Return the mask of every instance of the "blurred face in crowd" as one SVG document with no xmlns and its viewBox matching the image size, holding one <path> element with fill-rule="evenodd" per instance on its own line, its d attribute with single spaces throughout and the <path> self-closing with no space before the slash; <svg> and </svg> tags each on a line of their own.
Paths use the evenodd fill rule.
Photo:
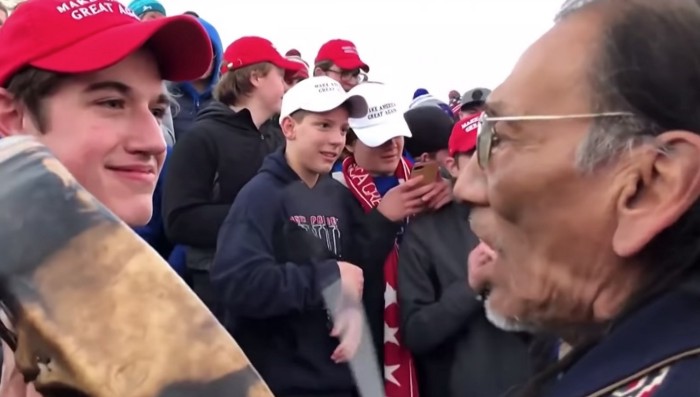
<svg viewBox="0 0 700 397">
<path fill-rule="evenodd" d="M 291 89 L 293 87 L 297 84 L 305 79 L 304 77 L 296 76 L 291 76 L 284 79 L 287 86 L 287 90 Z"/>
<path fill-rule="evenodd" d="M 263 75 L 255 74 L 251 76 L 251 83 L 255 88 L 256 96 L 264 107 L 274 114 L 280 112 L 281 108 L 282 98 L 287 89 L 287 86 L 284 80 L 284 70 L 274 66 L 269 72 Z"/>
<path fill-rule="evenodd" d="M 341 154 L 346 141 L 346 135 L 349 127 L 348 122 L 349 113 L 347 109 L 342 106 L 328 112 L 316 113 L 300 111 L 285 119 L 282 124 L 283 132 L 287 140 L 287 156 L 294 156 L 294 161 L 310 172 L 317 175 L 329 173 Z"/>
<path fill-rule="evenodd" d="M 155 11 L 150 11 L 148 12 L 147 12 L 141 16 L 141 20 L 144 21 L 153 20 L 163 18 L 165 17 L 165 15 L 159 12 Z"/>
<path fill-rule="evenodd" d="M 495 138 L 487 164 L 479 165 L 476 156 L 462 168 L 455 189 L 456 196 L 472 203 L 471 227 L 480 239 L 495 251 L 495 260 L 490 261 L 479 289 L 487 288 L 486 309 L 492 322 L 506 330 L 565 329 L 608 319 L 617 314 L 628 297 L 638 287 L 641 277 L 641 266 L 633 266 L 631 257 L 638 253 L 653 235 L 651 223 L 643 225 L 641 212 L 627 211 L 626 205 L 642 198 L 640 165 L 632 162 L 626 156 L 592 173 L 583 172 L 575 163 L 577 150 L 593 126 L 591 118 L 566 119 L 494 122 Z M 602 31 L 602 19 L 598 13 L 582 11 L 558 23 L 526 51 L 508 78 L 489 96 L 486 113 L 495 116 L 591 114 L 592 92 L 588 79 Z"/>
<path fill-rule="evenodd" d="M 348 145 L 347 149 L 353 154 L 357 165 L 367 170 L 370 175 L 394 175 L 402 155 L 404 147 L 404 137 L 400 136 L 391 139 L 378 147 L 370 147 L 364 144 L 358 138 Z"/>
<path fill-rule="evenodd" d="M 0 134 L 4 136 L 27 133 L 35 136 L 50 149 L 61 163 L 74 175 L 78 182 L 126 223 L 134 226 L 146 224 L 151 217 L 153 192 L 164 160 L 166 147 L 160 127 L 160 120 L 169 104 L 155 60 L 150 52 L 142 50 L 111 67 L 92 73 L 71 76 L 62 81 L 54 93 L 44 98 L 42 110 L 43 132 L 22 104 L 16 103 L 5 89 L 0 89 Z"/>
<path fill-rule="evenodd" d="M 325 75 L 339 82 L 346 92 L 359 84 L 367 81 L 367 75 L 359 68 L 351 70 L 345 70 L 334 64 L 327 70 L 322 70 L 318 67 L 316 75 Z"/>
</svg>

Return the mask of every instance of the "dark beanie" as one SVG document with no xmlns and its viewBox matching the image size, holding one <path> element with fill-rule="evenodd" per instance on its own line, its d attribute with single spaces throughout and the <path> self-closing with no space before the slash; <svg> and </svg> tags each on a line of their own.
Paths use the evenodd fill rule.
<svg viewBox="0 0 700 397">
<path fill-rule="evenodd" d="M 403 114 L 413 137 L 405 139 L 405 148 L 411 156 L 417 157 L 425 153 L 432 153 L 441 150 L 447 149 L 449 140 L 454 123 L 454 119 L 447 115 L 440 107 L 432 106 L 423 106 L 412 108 Z"/>
</svg>

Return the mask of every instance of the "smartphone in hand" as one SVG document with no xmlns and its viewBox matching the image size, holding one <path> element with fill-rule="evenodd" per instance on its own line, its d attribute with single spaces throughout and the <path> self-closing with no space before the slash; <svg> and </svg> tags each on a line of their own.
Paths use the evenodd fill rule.
<svg viewBox="0 0 700 397">
<path fill-rule="evenodd" d="M 430 162 L 416 163 L 413 168 L 410 177 L 413 178 L 419 175 L 423 177 L 421 184 L 425 185 L 433 183 L 437 181 L 439 176 L 439 166 L 437 162 L 433 161 Z"/>
</svg>

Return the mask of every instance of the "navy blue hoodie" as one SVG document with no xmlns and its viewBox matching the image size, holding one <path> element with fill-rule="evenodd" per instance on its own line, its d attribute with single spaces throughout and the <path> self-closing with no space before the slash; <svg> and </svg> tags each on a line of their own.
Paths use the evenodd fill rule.
<svg viewBox="0 0 700 397">
<path fill-rule="evenodd" d="M 287 163 L 282 149 L 266 157 L 259 173 L 241 190 L 220 230 L 216 256 L 211 269 L 212 282 L 225 306 L 226 315 L 224 323 L 276 396 L 322 395 L 327 396 L 350 396 L 354 391 L 354 383 L 347 365 L 334 363 L 330 358 L 339 342 L 330 336 L 332 325 L 327 315 L 321 294 L 322 289 L 339 280 L 338 260 L 346 260 L 359 265 L 360 258 L 352 258 L 351 252 L 375 252 L 385 254 L 376 244 L 390 246 L 391 239 L 373 237 L 375 246 L 359 250 L 353 241 L 356 235 L 369 236 L 355 227 L 356 222 L 374 218 L 375 225 L 383 222 L 375 215 L 365 215 L 345 187 L 327 175 L 322 175 L 313 189 L 305 185 Z M 390 221 L 383 220 L 387 227 L 396 228 Z"/>
</svg>

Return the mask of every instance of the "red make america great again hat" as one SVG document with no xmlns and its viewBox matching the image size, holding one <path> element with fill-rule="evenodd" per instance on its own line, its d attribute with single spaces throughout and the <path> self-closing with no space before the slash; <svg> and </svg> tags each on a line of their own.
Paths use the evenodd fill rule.
<svg viewBox="0 0 700 397">
<path fill-rule="evenodd" d="M 114 0 L 28 0 L 21 3 L 0 29 L 0 86 L 5 86 L 13 75 L 25 67 L 30 66 L 54 72 L 71 74 L 92 72 L 109 67 L 121 61 L 145 45 L 152 51 L 159 65 L 163 79 L 173 81 L 196 80 L 208 70 L 212 56 L 212 49 L 207 33 L 197 20 L 189 16 L 177 16 L 142 22 L 124 5 Z"/>
<path fill-rule="evenodd" d="M 473 113 L 455 123 L 450 136 L 448 146 L 449 155 L 453 157 L 458 153 L 467 153 L 476 148 L 478 128 L 481 118 L 481 113 Z"/>
</svg>

